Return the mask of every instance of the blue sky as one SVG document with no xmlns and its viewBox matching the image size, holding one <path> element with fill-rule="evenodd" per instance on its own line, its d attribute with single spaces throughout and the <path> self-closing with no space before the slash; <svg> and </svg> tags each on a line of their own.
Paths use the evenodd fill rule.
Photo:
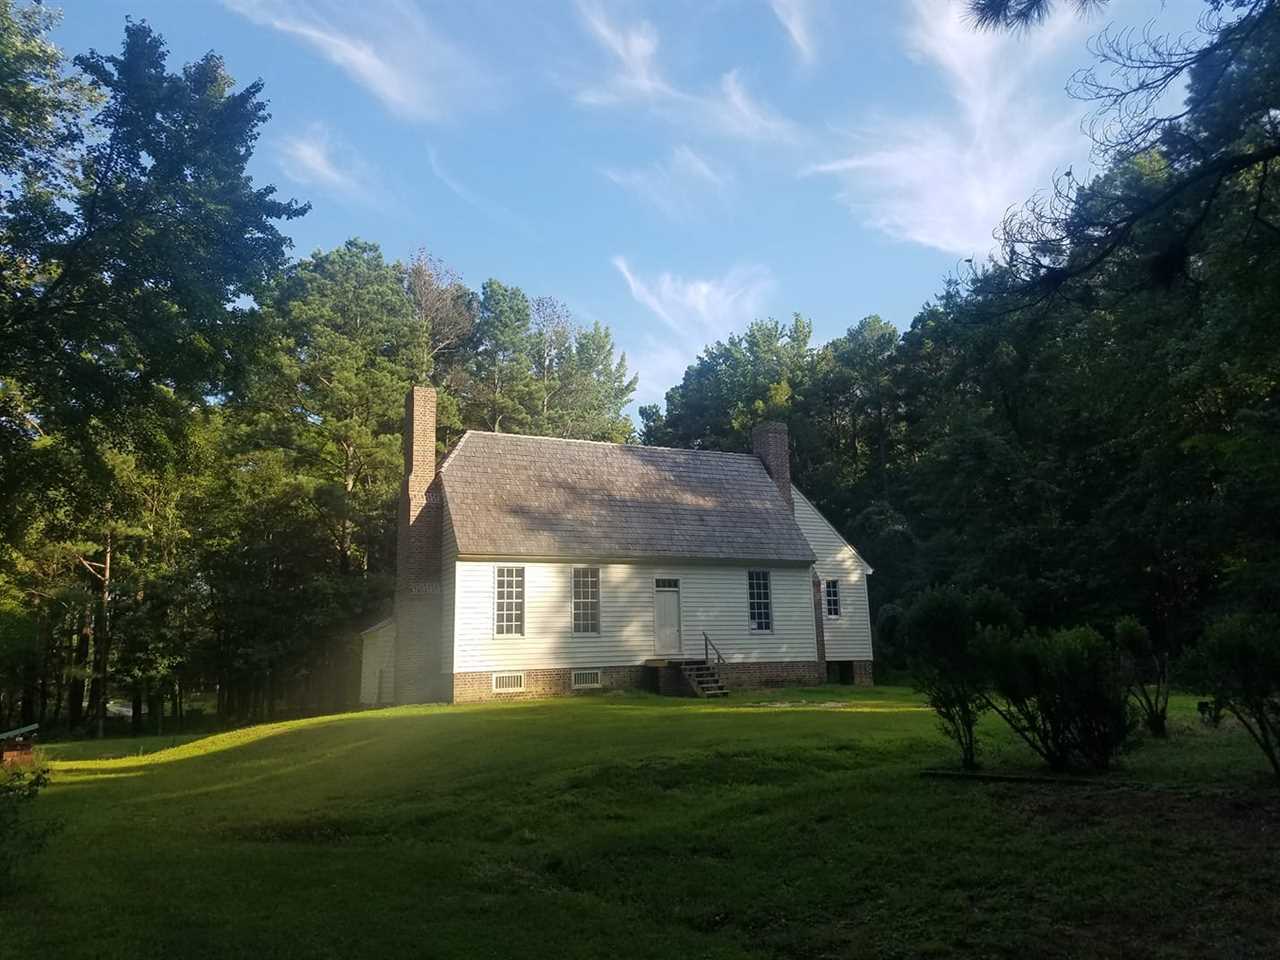
<svg viewBox="0 0 1280 960">
<path fill-rule="evenodd" d="M 489 276 L 565 301 L 581 321 L 606 321 L 641 378 L 637 401 L 658 400 L 705 344 L 742 328 L 755 316 L 806 314 L 822 343 L 873 312 L 903 327 L 965 257 L 986 255 L 993 227 L 1007 208 L 1048 185 L 1055 171 L 1088 169 L 1088 144 L 1079 129 L 1084 109 L 1063 91 L 1070 72 L 1089 61 L 1085 41 L 1107 24 L 1189 28 L 1203 5 L 1193 0 L 1115 0 L 1106 14 L 1083 24 L 1065 11 L 1030 36 L 975 34 L 955 0 L 715 0 L 705 3 L 370 0 L 68 0 L 55 39 L 70 53 L 118 48 L 126 14 L 149 22 L 167 39 L 173 68 L 215 49 L 238 81 L 263 78 L 272 113 L 252 164 L 255 178 L 314 205 L 310 215 L 287 226 L 299 256 L 355 236 L 379 242 L 389 257 L 405 258 L 425 246 L 476 287 Z"/>
</svg>

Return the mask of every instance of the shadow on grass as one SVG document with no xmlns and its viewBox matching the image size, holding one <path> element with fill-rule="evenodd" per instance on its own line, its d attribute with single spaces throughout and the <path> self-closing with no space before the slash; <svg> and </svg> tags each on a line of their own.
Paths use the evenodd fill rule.
<svg viewBox="0 0 1280 960">
<path fill-rule="evenodd" d="M 862 727 L 870 739 L 894 738 L 890 715 L 901 715 L 916 736 L 931 732 L 918 704 L 884 698 L 874 702 L 794 700 L 794 691 L 777 691 L 782 699 L 732 703 L 677 699 L 638 694 L 581 697 L 453 707 L 441 705 L 388 708 L 261 725 L 174 742 L 174 738 L 152 738 L 147 742 L 66 744 L 79 750 L 48 750 L 55 793 L 118 785 L 129 790 L 121 801 L 150 801 L 224 793 L 326 765 L 334 765 L 334 777 L 359 776 L 372 764 L 382 764 L 377 777 L 395 782 L 397 764 L 429 764 L 461 782 L 564 762 L 565 748 L 591 760 L 623 751 L 632 756 L 668 756 L 689 748 L 737 748 L 770 741 L 858 736 Z M 170 782 L 140 790 L 135 781 L 161 776 Z M 96 759 L 66 755 L 88 752 L 93 745 L 110 755 Z M 863 715 L 870 726 L 843 723 L 842 715 Z M 128 754 L 111 756 L 112 751 L 128 747 Z"/>
</svg>

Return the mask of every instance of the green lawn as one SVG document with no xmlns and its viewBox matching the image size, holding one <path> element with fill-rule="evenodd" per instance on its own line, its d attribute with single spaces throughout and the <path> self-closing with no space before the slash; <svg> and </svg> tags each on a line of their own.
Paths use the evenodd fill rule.
<svg viewBox="0 0 1280 960">
<path fill-rule="evenodd" d="M 612 695 L 497 706 L 400 708 L 256 727 L 226 734 L 50 745 L 55 780 L 37 808 L 64 825 L 37 866 L 0 905 L 0 955 L 19 957 L 920 957 L 1274 957 L 1280 931 L 1280 794 L 1242 730 L 1200 728 L 1191 700 L 1177 699 L 1172 742 L 1144 742 L 1099 786 L 992 784 L 925 779 L 922 769 L 954 762 L 929 713 L 904 689 L 823 688 L 734 694 L 726 703 Z M 993 725 L 989 766 L 1035 770 L 1035 759 Z"/>
</svg>

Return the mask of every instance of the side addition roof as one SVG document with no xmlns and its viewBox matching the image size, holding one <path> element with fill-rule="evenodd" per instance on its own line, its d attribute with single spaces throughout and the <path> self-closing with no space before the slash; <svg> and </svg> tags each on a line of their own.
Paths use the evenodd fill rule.
<svg viewBox="0 0 1280 960">
<path fill-rule="evenodd" d="M 807 565 L 815 560 L 812 550 L 761 461 L 753 455 L 650 447 L 469 431 L 441 467 L 440 477 L 461 556 L 758 562 Z"/>
<path fill-rule="evenodd" d="M 802 492 L 793 483 L 792 488 L 793 497 L 797 503 L 797 516 L 809 542 L 819 556 L 819 564 L 822 564 L 823 544 L 836 545 L 840 551 L 845 552 L 869 575 L 874 572 L 872 567 Z M 801 514 L 802 509 L 812 519 L 812 523 L 805 521 Z"/>
</svg>

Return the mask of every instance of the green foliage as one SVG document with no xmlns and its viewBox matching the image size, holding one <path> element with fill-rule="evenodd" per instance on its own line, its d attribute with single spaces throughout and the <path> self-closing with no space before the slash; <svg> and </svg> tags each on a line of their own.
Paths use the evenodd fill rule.
<svg viewBox="0 0 1280 960">
<path fill-rule="evenodd" d="M 58 14 L 44 7 L 10 0 L 0 0 L 0 173 L 8 177 L 23 176 L 32 184 L 47 184 L 58 177 L 63 153 L 76 139 L 76 123 L 82 110 L 89 106 L 93 98 L 81 79 L 63 73 L 63 56 L 46 37 L 60 19 Z M 6 268 L 18 265 L 4 260 Z"/>
<path fill-rule="evenodd" d="M 1133 616 L 1118 619 L 1114 628 L 1114 638 L 1118 648 L 1126 654 L 1134 666 L 1133 686 L 1131 693 L 1143 716 L 1143 721 L 1151 735 L 1161 737 L 1167 736 L 1167 711 L 1170 688 L 1170 652 L 1154 643 L 1149 631 Z"/>
<path fill-rule="evenodd" d="M 978 747 L 975 727 L 988 706 L 986 697 L 987 679 L 985 665 L 974 646 L 976 626 L 974 622 L 970 598 L 953 586 L 926 590 L 912 604 L 905 615 L 905 630 L 909 663 L 916 689 L 925 696 L 930 707 L 937 713 L 942 731 L 960 747 L 962 767 L 976 770 Z"/>
<path fill-rule="evenodd" d="M 736 451 L 749 449 L 751 427 L 764 420 L 791 421 L 795 385 L 804 375 L 803 367 L 810 362 L 812 323 L 796 313 L 788 326 L 772 319 L 753 321 L 743 334 L 735 334 L 708 347 L 686 371 L 681 383 L 667 391 L 665 415 L 656 406 L 642 407 L 642 440 L 645 444 Z"/>
<path fill-rule="evenodd" d="M 1057 5 L 1051 0 L 968 0 L 967 7 L 975 26 L 981 29 L 1021 30 L 1038 25 L 1049 18 Z M 1107 5 L 1110 0 L 1068 0 L 1081 17 Z"/>
<path fill-rule="evenodd" d="M 37 265 L 19 280 L 25 289 L 1 301 L 0 379 L 17 381 L 34 409 L 42 430 L 65 429 L 81 444 L 91 443 L 90 426 L 96 421 L 135 443 L 151 442 L 154 428 L 179 429 L 186 407 L 218 392 L 237 377 L 244 348 L 255 333 L 247 311 L 236 305 L 283 265 L 287 241 L 275 224 L 305 214 L 307 207 L 275 199 L 273 187 L 255 187 L 245 171 L 260 127 L 268 119 L 259 81 L 236 91 L 219 58 L 211 53 L 177 73 L 168 72 L 164 42 L 145 24 L 129 23 L 119 55 L 88 53 L 74 62 L 102 106 L 76 133 L 71 176 L 48 185 L 26 181 L 0 213 L 0 257 Z"/>
<path fill-rule="evenodd" d="M 998 590 L 988 587 L 980 587 L 970 593 L 968 597 L 969 615 L 976 629 L 993 628 L 1016 634 L 1022 631 L 1024 622 L 1021 612 L 1009 597 Z"/>
<path fill-rule="evenodd" d="M 877 570 L 868 583 L 872 608 L 907 602 L 929 583 L 988 584 L 1010 596 L 1031 626 L 1048 629 L 1135 616 L 1149 629 L 1153 652 L 1137 666 L 1159 716 L 1160 683 L 1150 658 L 1170 657 L 1200 633 L 1208 610 L 1280 605 L 1280 430 L 1275 371 L 1280 368 L 1280 274 L 1272 267 L 1280 256 L 1280 141 L 1269 107 L 1280 95 L 1280 4 L 1253 1 L 1214 6 L 1205 22 L 1214 32 L 1165 72 L 1163 59 L 1116 61 L 1115 88 L 1139 90 L 1121 127 L 1150 119 L 1140 83 L 1154 75 L 1188 81 L 1187 114 L 1137 131 L 1142 149 L 1102 144 L 1103 175 L 1053 198 L 1039 234 L 947 285 L 901 332 L 872 316 L 826 346 L 797 345 L 781 366 L 743 340 L 710 347 L 668 396 L 666 410 L 643 411 L 645 442 L 745 450 L 749 441 L 734 423 L 747 420 L 769 386 L 786 382 L 786 403 L 777 412 L 792 428 L 794 480 Z M 986 4 L 998 21 L 1045 4 Z"/>
<path fill-rule="evenodd" d="M 48 783 L 48 772 L 44 769 L 25 769 L 21 767 L 0 768 L 0 882 L 9 883 L 13 881 L 15 873 L 30 862 L 44 847 L 48 838 L 48 828 L 30 822 L 28 809 L 39 793 Z"/>
<path fill-rule="evenodd" d="M 901 605 L 894 603 L 883 604 L 877 611 L 874 626 L 874 653 L 877 667 L 886 666 L 899 670 L 907 668 L 905 620 L 906 611 Z"/>
<path fill-rule="evenodd" d="M 391 593 L 404 395 L 412 384 L 436 385 L 442 454 L 466 428 L 517 429 L 560 436 L 627 441 L 632 427 L 623 412 L 637 385 L 605 326 L 580 327 L 561 304 L 491 280 L 478 295 L 425 251 L 406 265 L 385 260 L 377 245 L 356 240 L 289 264 L 279 224 L 308 210 L 253 182 L 246 172 L 267 116 L 260 81 L 237 89 L 215 53 L 170 72 L 163 40 L 145 24 L 129 23 L 118 55 L 89 52 L 68 64 L 43 35 L 55 19 L 41 9 L 0 0 L 0 497 L 0 725 L 15 718 L 103 731 L 109 698 L 131 698 L 136 732 L 146 706 L 156 727 L 166 704 L 180 724 L 187 691 L 217 687 L 221 716 L 269 716 L 275 708 L 333 709 L 351 701 L 351 627 L 382 611 Z"/>
<path fill-rule="evenodd" d="M 1280 616 L 1252 613 L 1237 613 L 1217 621 L 1209 627 L 1203 639 L 1188 656 L 1185 667 L 1188 678 L 1199 691 L 1212 697 L 1210 712 L 1216 716 L 1227 711 L 1243 726 L 1266 757 L 1276 775 L 1280 779 Z"/>
<path fill-rule="evenodd" d="M 596 322 L 589 328 L 576 326 L 566 306 L 547 296 L 530 301 L 523 291 L 492 279 L 484 283 L 479 297 L 470 354 L 455 377 L 463 422 L 484 430 L 624 442 L 632 439 L 632 426 L 622 411 L 630 401 L 639 380 L 628 374 L 625 355 L 615 360 L 612 332 Z"/>
<path fill-rule="evenodd" d="M 1028 632 L 1017 636 L 1004 627 L 983 629 L 980 647 L 989 672 L 991 687 L 990 706 L 1054 771 L 1064 770 L 1076 762 L 1097 770 L 1107 770 L 1132 735 L 1134 721 L 1129 702 L 1131 663 L 1091 627 L 1076 627 L 1044 633 Z"/>
</svg>

